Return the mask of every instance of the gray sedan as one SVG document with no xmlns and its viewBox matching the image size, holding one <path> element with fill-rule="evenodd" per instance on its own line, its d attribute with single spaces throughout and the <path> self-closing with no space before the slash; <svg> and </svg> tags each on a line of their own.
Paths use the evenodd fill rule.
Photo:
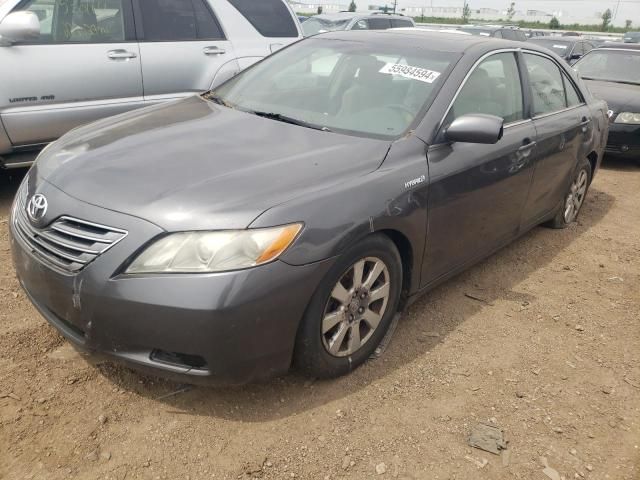
<svg viewBox="0 0 640 480">
<path fill-rule="evenodd" d="M 343 375 L 365 362 L 385 335 L 396 313 L 431 288 L 492 253 L 540 223 L 564 229 L 576 220 L 602 156 L 608 129 L 605 102 L 594 100 L 571 69 L 558 57 L 544 49 L 515 42 L 443 33 L 388 32 L 334 32 L 301 41 L 262 61 L 209 93 L 107 119 L 72 131 L 43 151 L 20 188 L 11 215 L 11 242 L 18 278 L 31 300 L 46 319 L 78 348 L 182 381 L 235 384 L 281 374 L 293 365 L 315 377 Z"/>
</svg>

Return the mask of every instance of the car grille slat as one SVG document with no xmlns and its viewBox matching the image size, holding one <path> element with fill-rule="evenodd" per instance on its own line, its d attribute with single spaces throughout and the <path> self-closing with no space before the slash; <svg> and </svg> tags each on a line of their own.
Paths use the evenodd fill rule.
<svg viewBox="0 0 640 480">
<path fill-rule="evenodd" d="M 54 268 L 69 273 L 76 273 L 80 271 L 99 256 L 124 238 L 129 232 L 68 216 L 60 217 L 44 228 L 37 228 L 30 223 L 26 210 L 26 181 L 19 192 L 13 221 L 18 238 L 22 244 L 45 263 Z"/>
</svg>

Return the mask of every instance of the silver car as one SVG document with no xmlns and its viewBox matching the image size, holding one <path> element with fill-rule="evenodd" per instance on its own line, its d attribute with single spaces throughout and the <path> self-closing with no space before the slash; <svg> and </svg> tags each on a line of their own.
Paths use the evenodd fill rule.
<svg viewBox="0 0 640 480">
<path fill-rule="evenodd" d="M 211 89 L 276 50 L 301 38 L 300 22 L 284 0 L 0 0 L 0 63 L 2 72 L 0 86 L 0 166 L 26 166 L 33 160 L 35 152 L 74 127 L 116 114 Z"/>
<path fill-rule="evenodd" d="M 412 18 L 397 14 L 392 14 L 377 12 L 366 13 L 346 12 L 322 14 L 311 17 L 302 24 L 304 35 L 306 37 L 330 31 L 351 30 L 385 30 L 393 28 L 406 28 L 415 27 L 415 23 Z"/>
</svg>

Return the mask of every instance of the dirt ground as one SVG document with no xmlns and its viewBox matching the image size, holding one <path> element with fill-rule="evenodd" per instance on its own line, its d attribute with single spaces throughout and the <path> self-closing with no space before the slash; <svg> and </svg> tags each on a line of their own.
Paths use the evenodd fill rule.
<svg viewBox="0 0 640 480">
<path fill-rule="evenodd" d="M 147 377 L 111 364 L 92 365 L 79 356 L 32 308 L 14 278 L 7 235 L 9 208 L 21 174 L 0 174 L 0 479 L 217 479 L 255 477 L 270 479 L 549 479 L 640 479 L 640 167 L 608 160 L 596 178 L 578 224 L 563 232 L 538 228 L 490 258 L 427 295 L 407 310 L 385 355 L 344 378 L 332 381 L 313 381 L 294 374 L 263 384 L 231 389 L 191 388 Z M 504 430 L 509 450 L 498 456 L 467 446 L 467 437 L 477 423 L 495 424 Z"/>
</svg>

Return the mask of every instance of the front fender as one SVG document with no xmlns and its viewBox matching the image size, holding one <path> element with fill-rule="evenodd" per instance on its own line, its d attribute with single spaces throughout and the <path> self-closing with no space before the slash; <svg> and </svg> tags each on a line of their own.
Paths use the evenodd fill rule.
<svg viewBox="0 0 640 480">
<path fill-rule="evenodd" d="M 394 143 L 381 167 L 375 171 L 346 182 L 296 198 L 284 204 L 273 207 L 254 220 L 250 227 L 257 228 L 302 221 L 306 224 L 301 235 L 280 259 L 292 265 L 304 265 L 337 256 L 369 234 L 380 231 L 394 231 L 406 238 L 411 249 L 411 290 L 415 291 L 420 283 L 420 274 L 424 250 L 427 224 L 428 175 L 426 157 L 426 144 L 412 136 Z"/>
</svg>

